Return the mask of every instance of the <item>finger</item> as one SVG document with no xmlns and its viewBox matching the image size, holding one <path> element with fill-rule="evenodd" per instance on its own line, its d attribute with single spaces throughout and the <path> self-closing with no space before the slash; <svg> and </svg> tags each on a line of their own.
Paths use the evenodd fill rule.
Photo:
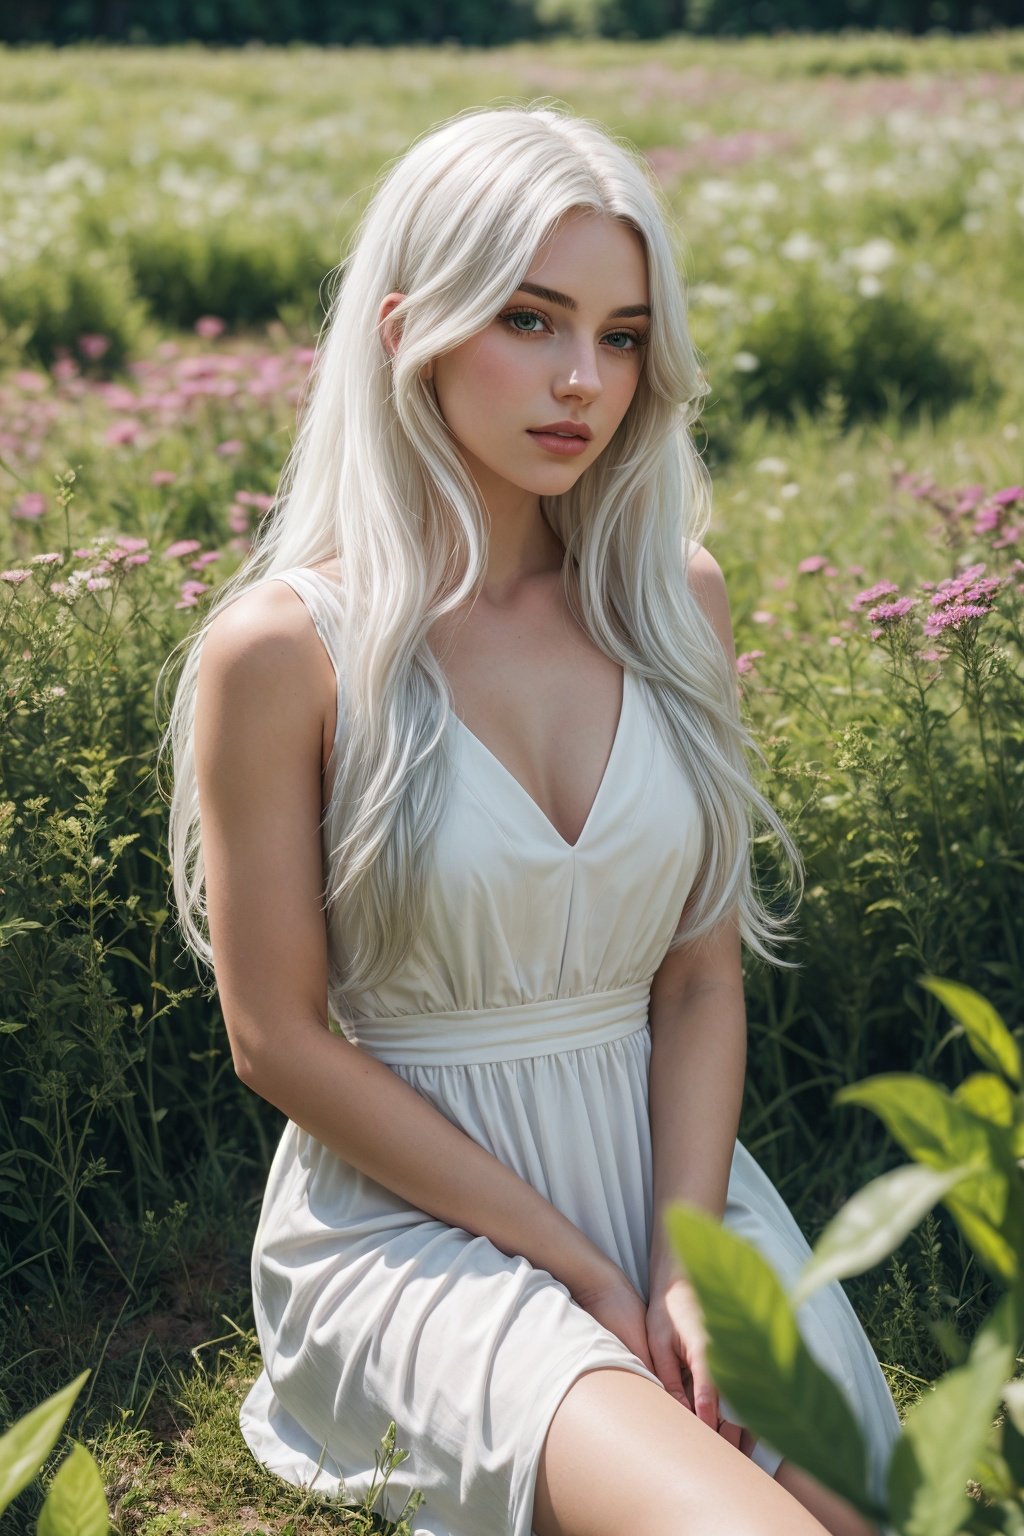
<svg viewBox="0 0 1024 1536">
<path fill-rule="evenodd" d="M 737 1425 L 726 1419 L 722 1419 L 719 1425 L 718 1432 L 728 1443 L 739 1449 L 741 1448 L 741 1438 L 744 1432 L 741 1426 Z"/>
<path fill-rule="evenodd" d="M 689 1400 L 683 1379 L 682 1364 L 675 1350 L 658 1342 L 652 1342 L 651 1349 L 654 1371 L 667 1391 L 678 1401 L 692 1411 L 692 1406 Z"/>
<path fill-rule="evenodd" d="M 718 1394 L 703 1359 L 696 1357 L 691 1360 L 690 1367 L 693 1380 L 693 1396 L 695 1411 L 702 1422 L 708 1423 L 713 1429 L 717 1429 L 719 1420 Z"/>
</svg>

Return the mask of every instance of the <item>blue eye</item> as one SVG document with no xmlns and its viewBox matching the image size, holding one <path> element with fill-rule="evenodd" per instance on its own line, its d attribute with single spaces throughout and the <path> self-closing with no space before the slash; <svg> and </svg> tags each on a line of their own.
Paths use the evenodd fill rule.
<svg viewBox="0 0 1024 1536">
<path fill-rule="evenodd" d="M 510 326 L 513 330 L 518 330 L 522 334 L 537 334 L 537 332 L 531 332 L 512 323 L 519 319 L 535 319 L 542 320 L 544 317 L 533 311 L 525 310 L 518 310 L 501 317 L 509 322 Z"/>
</svg>

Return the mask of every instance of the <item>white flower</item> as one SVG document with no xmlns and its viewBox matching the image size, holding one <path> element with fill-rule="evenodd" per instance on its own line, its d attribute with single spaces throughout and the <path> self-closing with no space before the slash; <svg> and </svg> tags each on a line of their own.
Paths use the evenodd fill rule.
<svg viewBox="0 0 1024 1536">
<path fill-rule="evenodd" d="M 781 254 L 789 260 L 802 261 L 812 259 L 821 253 L 821 245 L 804 231 L 795 231 L 780 247 Z"/>
<path fill-rule="evenodd" d="M 857 286 L 858 292 L 865 297 L 876 297 L 883 291 L 883 285 L 879 278 L 871 274 L 864 274 L 858 279 Z"/>
<path fill-rule="evenodd" d="M 746 350 L 742 350 L 733 355 L 732 364 L 735 370 L 742 372 L 754 372 L 760 367 L 760 359 L 754 354 Z"/>
<path fill-rule="evenodd" d="M 861 246 L 847 249 L 843 254 L 845 261 L 860 272 L 876 274 L 886 270 L 893 262 L 897 254 L 896 248 L 891 241 L 882 236 L 868 241 Z"/>
<path fill-rule="evenodd" d="M 786 473 L 788 466 L 785 460 L 779 457 L 766 456 L 755 463 L 754 468 L 759 472 L 781 476 Z"/>
</svg>

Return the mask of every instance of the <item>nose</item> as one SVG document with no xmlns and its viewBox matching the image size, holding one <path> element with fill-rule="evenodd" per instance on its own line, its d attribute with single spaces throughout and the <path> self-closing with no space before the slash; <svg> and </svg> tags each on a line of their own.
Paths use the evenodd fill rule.
<svg viewBox="0 0 1024 1536">
<path fill-rule="evenodd" d="M 577 398 L 590 401 L 600 393 L 602 386 L 595 353 L 592 347 L 585 346 L 574 350 L 572 357 L 564 364 L 554 391 L 558 398 Z"/>
</svg>

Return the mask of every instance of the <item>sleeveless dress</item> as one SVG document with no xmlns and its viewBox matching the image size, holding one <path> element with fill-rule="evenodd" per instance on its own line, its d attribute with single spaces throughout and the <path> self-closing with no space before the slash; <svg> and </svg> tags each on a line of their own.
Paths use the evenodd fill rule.
<svg viewBox="0 0 1024 1536">
<path fill-rule="evenodd" d="M 515 1170 L 618 1264 L 646 1301 L 652 1224 L 652 1151 L 648 1103 L 650 983 L 676 929 L 703 852 L 694 790 L 660 733 L 645 682 L 626 669 L 618 728 L 600 787 L 576 845 L 569 845 L 516 779 L 453 712 L 448 719 L 456 768 L 452 798 L 440 826 L 425 929 L 404 966 L 332 1027 L 382 1061 L 463 1131 Z M 288 1121 L 272 1161 L 251 1257 L 254 1311 L 264 1368 L 240 1408 L 240 1430 L 257 1461 L 284 1480 L 360 1503 L 379 1476 L 382 1437 L 394 1419 L 397 1446 L 410 1454 L 392 1473 L 374 1509 L 395 1520 L 415 1488 L 425 1497 L 409 1521 L 415 1536 L 530 1536 L 539 1454 L 554 1411 L 574 1380 L 595 1367 L 616 1367 L 661 1382 L 619 1339 L 581 1308 L 555 1276 L 409 1204 Z M 880 1496 L 899 1417 L 877 1358 L 843 1288 L 835 1281 L 809 1298 L 797 1316 L 809 1349 L 844 1390 L 868 1442 L 873 1491 Z M 809 1254 L 809 1246 L 783 1198 L 752 1155 L 736 1140 L 723 1222 L 756 1244 L 789 1286 Z M 342 684 L 335 624 L 340 591 L 324 572 L 299 567 L 279 575 L 304 601 Z M 782 1457 L 761 1439 L 751 1459 L 773 1475 Z M 720 1396 L 722 1416 L 743 1422 Z"/>
</svg>

